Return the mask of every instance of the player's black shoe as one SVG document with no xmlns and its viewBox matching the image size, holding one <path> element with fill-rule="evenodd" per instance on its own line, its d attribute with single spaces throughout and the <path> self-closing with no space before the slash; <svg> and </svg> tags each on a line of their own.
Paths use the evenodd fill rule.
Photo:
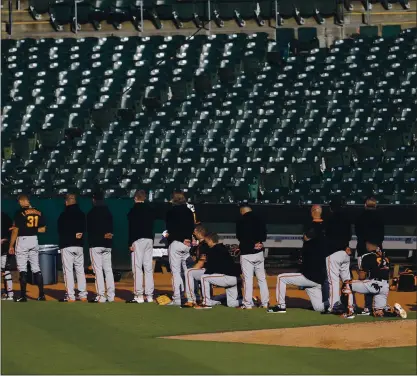
<svg viewBox="0 0 417 376">
<path fill-rule="evenodd" d="M 42 295 L 38 297 L 37 300 L 38 301 L 46 301 L 46 299 L 45 295 Z"/>
<path fill-rule="evenodd" d="M 281 308 L 281 307 L 277 305 L 278 306 L 274 306 L 267 309 L 267 313 L 286 313 L 286 308 Z"/>
<path fill-rule="evenodd" d="M 21 296 L 23 297 L 16 298 L 15 301 L 16 302 L 27 302 L 27 300 L 26 296 Z"/>
</svg>

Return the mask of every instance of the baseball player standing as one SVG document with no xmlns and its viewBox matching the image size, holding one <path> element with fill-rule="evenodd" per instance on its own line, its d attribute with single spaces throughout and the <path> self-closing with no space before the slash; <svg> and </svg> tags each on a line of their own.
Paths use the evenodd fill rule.
<svg viewBox="0 0 417 376">
<path fill-rule="evenodd" d="M 264 263 L 264 253 L 263 242 L 267 239 L 266 225 L 252 210 L 247 204 L 243 204 L 240 209 L 241 218 L 236 225 L 236 236 L 239 242 L 239 247 L 241 256 L 240 260 L 244 281 L 244 297 L 242 309 L 251 309 L 253 305 L 253 276 L 256 275 L 260 291 L 262 307 L 267 308 L 269 303 L 269 292 L 266 279 L 266 275 Z"/>
<path fill-rule="evenodd" d="M 58 219 L 58 223 L 59 245 L 61 252 L 63 270 L 66 289 L 66 297 L 59 301 L 64 302 L 75 302 L 76 299 L 75 294 L 74 267 L 76 274 L 78 291 L 79 291 L 78 297 L 80 301 L 86 302 L 87 298 L 86 279 L 84 271 L 84 265 L 83 240 L 86 229 L 86 219 L 85 215 L 78 206 L 75 194 L 68 194 L 65 199 L 65 209 L 60 215 Z"/>
<path fill-rule="evenodd" d="M 350 221 L 346 218 L 346 214 L 342 212 L 342 202 L 339 198 L 335 198 L 330 204 L 331 215 L 326 224 L 326 235 L 327 251 L 326 264 L 329 286 L 329 309 L 331 312 L 334 308 L 336 311 L 341 307 L 340 296 L 340 279 L 344 282 L 350 280 L 350 258 L 351 252 L 349 245 L 352 234 Z"/>
<path fill-rule="evenodd" d="M 134 278 L 134 298 L 126 303 L 145 303 L 144 297 L 143 274 L 145 275 L 145 293 L 147 302 L 153 302 L 154 285 L 153 270 L 153 253 L 154 231 L 154 212 L 149 203 L 145 202 L 146 198 L 146 194 L 144 190 L 140 190 L 135 193 L 134 200 L 134 205 L 128 213 L 129 233 L 129 245 L 131 253 L 132 266 L 132 270 Z"/>
<path fill-rule="evenodd" d="M 44 295 L 43 280 L 39 264 L 39 247 L 37 234 L 46 232 L 46 227 L 44 218 L 41 212 L 35 208 L 31 207 L 28 196 L 24 195 L 18 195 L 18 202 L 21 207 L 15 214 L 9 249 L 9 254 L 16 255 L 17 268 L 20 274 L 20 282 L 21 292 L 20 297 L 15 300 L 17 302 L 27 302 L 26 294 L 27 278 L 27 264 L 30 263 L 31 269 L 39 289 L 39 294 L 38 301 L 45 301 L 46 299 Z"/>
<path fill-rule="evenodd" d="M 113 218 L 111 212 L 105 204 L 103 194 L 100 192 L 94 194 L 93 199 L 93 207 L 87 215 L 87 228 L 91 262 L 95 275 L 96 281 L 96 298 L 90 301 L 92 303 L 98 303 L 113 302 L 115 297 L 115 287 L 112 266 L 111 254 L 113 233 Z M 107 289 L 107 297 L 106 294 L 106 287 Z"/>
<path fill-rule="evenodd" d="M 2 296 L 2 300 L 13 300 L 13 283 L 10 268 L 9 261 L 10 255 L 8 254 L 10 238 L 11 234 L 12 222 L 11 218 L 4 212 L 2 210 L 1 229 L 1 270 L 4 282 L 5 292 Z"/>
<path fill-rule="evenodd" d="M 168 242 L 169 246 L 168 251 L 169 261 L 172 274 L 173 294 L 171 305 L 181 306 L 181 286 L 184 286 L 181 274 L 183 268 L 185 275 L 187 271 L 186 261 L 190 254 L 191 241 L 195 223 L 193 212 L 187 207 L 185 197 L 182 192 L 174 192 L 172 199 L 172 208 L 167 212 L 166 219 L 166 225 L 168 237 Z"/>
<path fill-rule="evenodd" d="M 358 269 L 361 269 L 362 256 L 367 252 L 366 245 L 366 241 L 371 238 L 375 240 L 379 248 L 382 249 L 382 245 L 385 233 L 384 223 L 382 217 L 377 210 L 376 198 L 369 197 L 365 202 L 364 210 L 357 219 L 355 225 L 355 233 L 357 237 L 357 253 Z M 373 295 L 369 294 L 365 294 L 365 306 L 362 315 L 370 315 L 372 310 L 372 305 Z"/>
<path fill-rule="evenodd" d="M 323 222 L 321 218 L 322 208 L 318 205 L 314 205 L 311 210 L 313 221 L 305 227 L 303 247 L 301 253 L 302 263 L 300 273 L 285 273 L 278 275 L 276 291 L 277 305 L 268 309 L 267 313 L 286 313 L 286 305 L 285 300 L 287 284 L 304 287 L 311 301 L 314 311 L 324 312 L 328 306 L 328 302 L 323 302 L 322 285 L 326 278 L 325 255 L 325 230 Z"/>
<path fill-rule="evenodd" d="M 374 297 L 374 301 L 372 315 L 376 317 L 391 316 L 399 316 L 402 318 L 407 318 L 407 313 L 399 304 L 395 302 L 393 311 L 386 311 L 389 289 L 389 260 L 383 254 L 378 245 L 380 240 L 377 236 L 375 239 L 369 238 L 365 244 L 367 251 L 362 257 L 361 269 L 359 273 L 359 280 L 351 280 L 345 282 L 342 289 L 342 293 L 347 296 L 348 306 L 348 310 L 342 317 L 349 319 L 354 318 L 353 296 L 352 292 L 356 292 L 364 294 L 369 294 Z"/>
</svg>

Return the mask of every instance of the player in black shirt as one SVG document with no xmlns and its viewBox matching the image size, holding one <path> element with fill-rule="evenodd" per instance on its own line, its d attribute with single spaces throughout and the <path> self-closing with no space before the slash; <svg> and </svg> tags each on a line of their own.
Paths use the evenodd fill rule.
<svg viewBox="0 0 417 376">
<path fill-rule="evenodd" d="M 195 260 L 195 265 L 191 268 L 187 269 L 185 273 L 185 282 L 187 298 L 187 302 L 182 307 L 194 307 L 200 298 L 197 296 L 198 290 L 198 285 L 196 289 L 195 282 L 201 283 L 201 278 L 205 273 L 205 263 L 208 253 L 210 249 L 205 240 L 207 233 L 206 228 L 201 225 L 197 225 L 194 231 L 194 237 L 197 239 L 198 245 L 192 247 L 190 252 Z"/>
<path fill-rule="evenodd" d="M 113 302 L 115 298 L 115 290 L 114 277 L 112 267 L 112 259 L 111 255 L 113 239 L 113 217 L 111 212 L 105 203 L 103 192 L 96 192 L 93 196 L 93 206 L 87 215 L 87 223 L 88 241 L 90 249 L 90 256 L 96 279 L 96 298 L 90 301 L 92 303 L 98 303 Z"/>
<path fill-rule="evenodd" d="M 232 257 L 230 254 L 229 250 L 224 244 L 220 243 L 218 235 L 214 233 L 208 233 L 205 238 L 206 242 L 210 249 L 206 257 L 205 265 L 206 269 L 205 274 L 201 277 L 203 301 L 202 305 L 196 306 L 193 308 L 200 309 L 209 309 L 216 305 L 221 303 L 212 299 L 211 298 L 211 287 L 213 286 L 226 287 L 227 307 L 239 307 L 240 303 L 238 296 L 237 280 L 238 274 Z"/>
<path fill-rule="evenodd" d="M 42 301 L 46 300 L 44 295 L 43 286 L 43 279 L 39 264 L 39 247 L 37 234 L 46 232 L 46 226 L 42 212 L 31 206 L 27 195 L 19 195 L 18 202 L 21 207 L 15 214 L 9 249 L 9 254 L 15 254 L 17 265 L 20 275 L 21 296 L 15 302 L 26 302 L 27 268 L 27 263 L 30 263 L 32 272 L 39 289 L 39 295 L 38 300 Z"/>
<path fill-rule="evenodd" d="M 366 252 L 362 258 L 361 270 L 359 272 L 359 280 L 353 280 L 343 284 L 342 292 L 347 298 L 348 304 L 347 311 L 342 317 L 349 319 L 354 318 L 353 296 L 352 292 L 356 292 L 364 294 L 371 294 L 374 298 L 373 310 L 372 314 L 376 317 L 389 316 L 399 316 L 403 318 L 408 317 L 406 312 L 397 302 L 394 306 L 394 311 L 386 311 L 389 288 L 389 269 L 390 265 L 389 260 L 382 252 L 378 246 L 378 239 L 366 241 L 367 254 Z"/>
<path fill-rule="evenodd" d="M 378 247 L 382 250 L 382 246 L 385 233 L 383 218 L 377 209 L 377 204 L 375 198 L 371 197 L 366 199 L 365 203 L 364 210 L 355 221 L 355 233 L 357 237 L 357 244 L 356 248 L 357 252 L 357 256 L 358 268 L 361 269 L 362 256 L 367 253 L 366 246 L 366 241 L 371 239 L 377 243 Z M 365 294 L 365 307 L 361 315 L 370 315 L 372 311 L 372 303 L 373 299 L 372 295 Z"/>
<path fill-rule="evenodd" d="M 169 247 L 168 252 L 170 268 L 171 268 L 173 293 L 171 305 L 181 306 L 181 291 L 185 285 L 182 276 L 182 272 L 187 270 L 186 260 L 190 255 L 190 250 L 195 224 L 193 212 L 189 209 L 183 192 L 178 191 L 173 193 L 172 198 L 172 208 L 166 213 L 166 226 Z"/>
<path fill-rule="evenodd" d="M 13 300 L 13 285 L 11 273 L 10 268 L 10 259 L 11 255 L 8 254 L 10 238 L 11 234 L 12 222 L 11 218 L 6 213 L 2 211 L 1 228 L 1 270 L 4 282 L 5 291 L 1 299 L 4 300 Z"/>
<path fill-rule="evenodd" d="M 304 287 L 311 301 L 314 310 L 322 312 L 328 308 L 328 302 L 323 302 L 322 289 L 322 285 L 326 279 L 325 260 L 325 229 L 323 221 L 321 218 L 322 208 L 318 205 L 314 205 L 311 210 L 312 220 L 305 228 L 303 237 L 304 241 L 301 253 L 302 264 L 299 273 L 283 273 L 277 276 L 277 287 L 276 291 L 277 305 L 268 309 L 267 313 L 286 313 L 286 305 L 285 301 L 287 284 Z"/>
</svg>

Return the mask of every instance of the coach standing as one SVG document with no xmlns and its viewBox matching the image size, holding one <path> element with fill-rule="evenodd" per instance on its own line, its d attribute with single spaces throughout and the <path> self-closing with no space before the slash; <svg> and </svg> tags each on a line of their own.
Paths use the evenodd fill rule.
<svg viewBox="0 0 417 376">
<path fill-rule="evenodd" d="M 65 199 L 65 209 L 60 215 L 58 219 L 58 223 L 59 245 L 61 252 L 63 270 L 66 289 L 66 297 L 60 302 L 75 302 L 75 294 L 74 267 L 76 273 L 77 285 L 79 293 L 78 296 L 79 300 L 84 302 L 87 301 L 86 279 L 84 271 L 84 252 L 83 254 L 84 235 L 86 231 L 86 219 L 85 215 L 78 206 L 75 194 L 68 194 Z"/>
<path fill-rule="evenodd" d="M 187 271 L 186 262 L 187 259 L 190 255 L 190 250 L 193 232 L 195 223 L 193 213 L 187 206 L 186 200 L 184 194 L 181 192 L 174 192 L 172 199 L 172 208 L 167 212 L 166 219 L 166 225 L 168 236 L 168 242 L 169 246 L 168 251 L 169 261 L 172 274 L 173 292 L 173 300 L 171 305 L 181 305 L 181 286 L 185 286 L 181 276 L 181 270 Z"/>
<path fill-rule="evenodd" d="M 132 270 L 134 278 L 134 298 L 126 303 L 145 303 L 144 292 L 148 303 L 153 301 L 154 284 L 153 273 L 153 260 L 154 220 L 154 212 L 149 203 L 145 202 L 146 198 L 146 194 L 144 190 L 140 190 L 135 193 L 134 200 L 134 205 L 128 213 L 129 233 L 129 245 L 131 253 L 132 265 Z M 143 273 L 145 276 L 145 292 L 143 284 Z"/>
<path fill-rule="evenodd" d="M 253 305 L 253 276 L 256 275 L 260 291 L 262 308 L 268 308 L 269 300 L 269 292 L 267 284 L 264 262 L 264 251 L 263 242 L 267 239 L 266 225 L 252 210 L 246 203 L 240 209 L 241 216 L 236 225 L 236 235 L 239 242 L 239 247 L 241 256 L 240 260 L 244 281 L 244 297 L 242 309 L 251 309 Z"/>
<path fill-rule="evenodd" d="M 87 215 L 87 228 L 91 262 L 95 274 L 96 282 L 96 289 L 97 297 L 90 303 L 105 303 L 106 301 L 113 302 L 115 297 L 115 291 L 114 278 L 112 268 L 111 254 L 113 233 L 113 220 L 111 212 L 105 204 L 103 194 L 100 192 L 93 195 L 93 207 Z M 105 282 L 107 287 L 107 300 L 106 295 Z"/>
</svg>

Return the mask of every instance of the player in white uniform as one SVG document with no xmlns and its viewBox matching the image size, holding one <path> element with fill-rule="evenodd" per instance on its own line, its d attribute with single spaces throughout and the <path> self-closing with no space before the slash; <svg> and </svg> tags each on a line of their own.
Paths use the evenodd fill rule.
<svg viewBox="0 0 417 376">
<path fill-rule="evenodd" d="M 21 209 L 16 212 L 14 220 L 9 249 L 9 254 L 16 255 L 17 268 L 20 274 L 21 296 L 14 301 L 19 302 L 27 302 L 26 294 L 27 276 L 27 264 L 30 263 L 31 269 L 39 289 L 39 296 L 37 300 L 42 301 L 46 300 L 43 288 L 43 279 L 39 264 L 39 247 L 37 234 L 45 232 L 46 228 L 44 218 L 41 212 L 35 208 L 31 207 L 28 196 L 24 195 L 19 195 L 18 200 Z"/>
<path fill-rule="evenodd" d="M 299 273 L 285 273 L 278 275 L 277 280 L 276 295 L 277 305 L 268 309 L 266 313 L 286 313 L 286 303 L 285 301 L 287 284 L 304 287 L 309 297 L 315 311 L 324 312 L 328 307 L 328 302 L 323 302 L 322 285 L 326 279 L 325 258 L 325 226 L 321 218 L 322 208 L 318 205 L 314 205 L 311 210 L 312 217 L 313 221 L 305 226 L 304 235 L 304 242 L 301 254 L 302 258 L 302 265 Z"/>
<path fill-rule="evenodd" d="M 111 256 L 113 232 L 113 218 L 109 209 L 105 204 L 102 192 L 96 192 L 93 198 L 93 207 L 87 215 L 87 228 L 91 262 L 95 274 L 96 282 L 96 298 L 90 301 L 92 303 L 100 303 L 113 302 L 115 298 L 115 288 Z"/>
<path fill-rule="evenodd" d="M 407 318 L 407 312 L 397 302 L 394 306 L 393 311 L 386 311 L 389 289 L 389 260 L 383 254 L 377 244 L 379 240 L 367 240 L 366 245 L 367 253 L 362 256 L 361 270 L 359 272 L 359 280 L 353 280 L 345 282 L 342 289 L 342 293 L 347 296 L 347 312 L 343 314 L 343 318 L 350 319 L 355 317 L 354 313 L 353 298 L 353 292 L 372 295 L 374 299 L 372 315 L 376 317 L 391 316 L 399 316 L 403 318 Z"/>
<path fill-rule="evenodd" d="M 166 213 L 166 225 L 169 245 L 168 252 L 169 260 L 172 276 L 172 281 L 173 293 L 172 302 L 168 305 L 181 306 L 181 289 L 184 285 L 184 283 L 181 275 L 182 271 L 187 272 L 186 260 L 190 255 L 190 249 L 192 241 L 192 235 L 194 231 L 195 223 L 193 212 L 187 207 L 185 196 L 182 192 L 174 192 L 172 199 L 172 208 Z"/>
<path fill-rule="evenodd" d="M 66 296 L 59 301 L 71 303 L 76 301 L 75 290 L 74 270 L 75 268 L 78 291 L 78 299 L 83 302 L 87 301 L 86 279 L 84 269 L 84 256 L 83 247 L 86 230 L 86 219 L 85 215 L 78 206 L 75 194 L 68 194 L 65 199 L 65 209 L 60 215 L 58 219 L 59 246 L 61 251 L 62 263 L 66 292 Z"/>
<path fill-rule="evenodd" d="M 187 302 L 182 307 L 193 307 L 197 304 L 197 300 L 195 290 L 195 284 L 196 282 L 200 284 L 202 275 L 204 275 L 205 271 L 206 270 L 204 266 L 206 259 L 207 252 L 209 251 L 209 247 L 205 240 L 205 236 L 207 235 L 207 231 L 202 225 L 197 225 L 194 231 L 194 235 L 197 239 L 199 243 L 196 247 L 195 254 L 196 262 L 194 266 L 186 271 L 185 276 L 185 282 L 187 298 Z"/>
<path fill-rule="evenodd" d="M 153 270 L 153 261 L 154 217 L 154 210 L 146 200 L 146 191 L 140 190 L 135 193 L 134 200 L 134 205 L 130 210 L 128 214 L 129 232 L 129 244 L 131 252 L 132 268 L 134 279 L 134 298 L 125 303 L 145 303 L 144 292 L 146 296 L 146 302 L 153 302 L 154 285 Z M 142 280 L 145 279 L 145 287 Z"/>
</svg>

